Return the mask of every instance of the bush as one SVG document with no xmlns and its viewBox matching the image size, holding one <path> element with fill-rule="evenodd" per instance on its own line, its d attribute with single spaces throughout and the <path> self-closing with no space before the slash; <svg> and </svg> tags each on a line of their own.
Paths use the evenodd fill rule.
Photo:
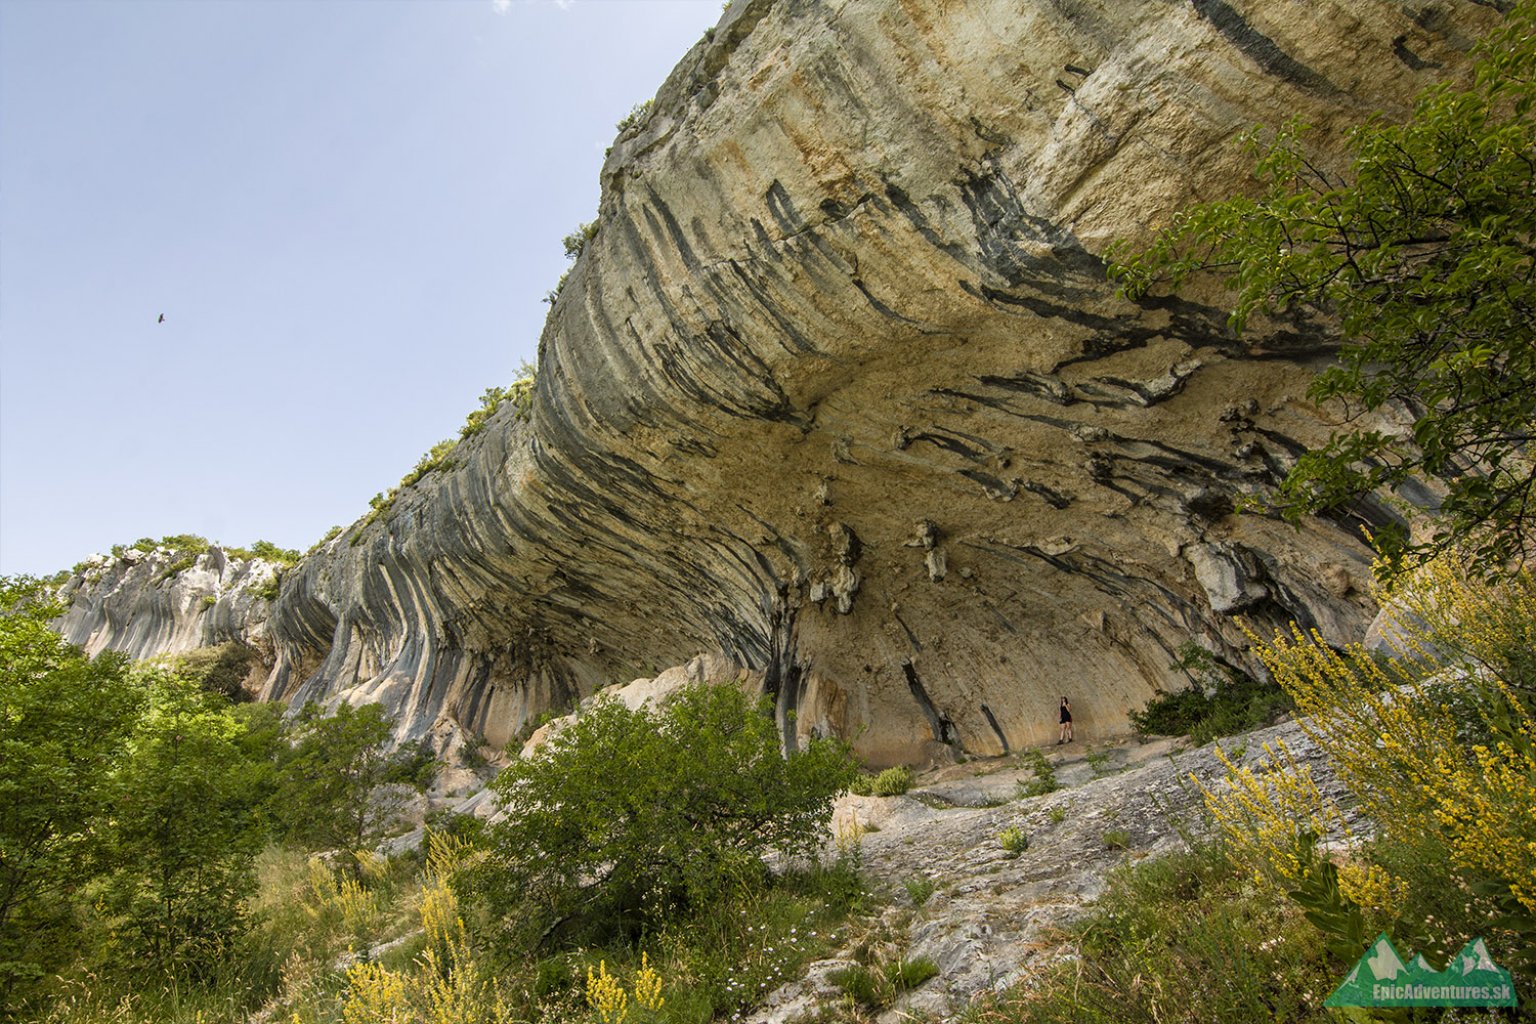
<svg viewBox="0 0 1536 1024">
<path fill-rule="evenodd" d="M 633 106 L 626 116 L 616 123 L 616 127 L 621 135 L 634 128 L 639 128 L 648 120 L 654 105 L 654 99 L 648 99 Z"/>
<path fill-rule="evenodd" d="M 785 758 L 766 702 L 756 703 L 731 686 L 686 687 L 663 707 L 631 710 L 619 701 L 601 698 L 534 755 L 509 764 L 492 784 L 509 814 L 490 829 L 489 857 L 469 882 L 470 888 L 528 944 L 585 936 L 605 938 L 662 923 L 689 908 L 708 906 L 731 891 L 761 887 L 766 872 L 760 858 L 771 849 L 791 857 L 815 853 L 830 821 L 833 797 L 847 786 L 855 771 L 846 744 L 814 739 L 805 750 Z"/>
<path fill-rule="evenodd" d="M 937 883 L 930 878 L 915 877 L 904 882 L 904 886 L 914 906 L 923 906 L 937 889 Z"/>
<path fill-rule="evenodd" d="M 579 224 L 576 230 L 563 237 L 564 253 L 567 259 L 575 260 L 581 255 L 587 243 L 595 237 L 598 229 L 598 220 Z"/>
<path fill-rule="evenodd" d="M 1020 780 L 1017 786 L 1017 795 L 1022 798 L 1031 798 L 1054 792 L 1060 788 L 1054 773 L 1054 768 L 1046 757 L 1040 750 L 1032 748 L 1020 753 L 1020 760 L 1033 774 L 1033 780 Z"/>
<path fill-rule="evenodd" d="M 911 787 L 914 775 L 908 766 L 896 766 L 884 770 L 875 776 L 871 785 L 871 795 L 885 797 L 905 794 Z"/>
<path fill-rule="evenodd" d="M 1376 823 L 1376 841 L 1368 845 L 1348 843 L 1348 818 L 1283 744 L 1266 750 L 1267 773 L 1227 760 L 1226 784 L 1206 793 L 1207 805 L 1228 843 L 1258 879 L 1298 902 L 1320 926 L 1320 938 L 1342 957 L 1375 930 L 1379 918 L 1427 956 L 1444 958 L 1466 935 L 1446 935 L 1445 924 L 1458 922 L 1485 938 L 1498 960 L 1518 970 L 1536 967 L 1536 789 L 1536 722 L 1523 691 L 1529 639 L 1536 634 L 1536 579 L 1524 573 L 1492 586 L 1480 579 L 1481 569 L 1446 558 L 1426 564 L 1395 593 L 1380 594 L 1382 606 L 1400 608 L 1395 631 L 1407 656 L 1380 661 L 1356 647 L 1341 651 L 1297 627 L 1268 639 L 1253 636 L 1257 655 L 1302 710 L 1301 729 L 1327 755 L 1354 808 Z M 1342 849 L 1327 848 L 1340 835 L 1347 837 Z M 1469 745 L 1469 731 L 1486 739 Z"/>
<path fill-rule="evenodd" d="M 1010 827 L 999 833 L 998 840 L 1003 849 L 1011 856 L 1016 856 L 1029 848 L 1029 842 L 1027 834 L 1017 827 Z"/>
<path fill-rule="evenodd" d="M 1131 725 L 1139 737 L 1189 735 L 1198 746 L 1220 737 L 1253 730 L 1271 724 L 1294 709 L 1294 704 L 1282 688 L 1275 683 L 1263 683 L 1218 660 L 1215 655 L 1190 641 L 1181 647 L 1176 665 L 1192 676 L 1194 684 L 1186 690 L 1157 696 L 1140 710 L 1128 713 Z"/>
<path fill-rule="evenodd" d="M 253 649 L 237 641 L 231 641 L 220 645 L 200 648 L 171 659 L 173 666 L 179 675 L 207 691 L 217 693 L 233 702 L 242 702 L 251 699 L 241 687 L 258 655 Z"/>
</svg>

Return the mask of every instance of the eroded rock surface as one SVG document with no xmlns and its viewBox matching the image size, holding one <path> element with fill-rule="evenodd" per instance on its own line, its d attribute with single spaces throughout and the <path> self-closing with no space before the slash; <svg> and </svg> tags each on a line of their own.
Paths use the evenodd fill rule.
<svg viewBox="0 0 1536 1024">
<path fill-rule="evenodd" d="M 1372 614 L 1359 518 L 1288 525 L 1231 511 L 1236 496 L 1270 484 L 1334 423 L 1304 399 L 1305 383 L 1332 346 L 1325 329 L 1302 321 L 1266 325 L 1238 344 L 1218 309 L 1195 298 L 1123 301 L 1105 281 L 1102 254 L 1114 238 L 1144 239 L 1182 205 L 1242 188 L 1249 159 L 1236 139 L 1248 127 L 1298 116 L 1319 128 L 1325 150 L 1374 110 L 1400 116 L 1417 88 L 1466 65 L 1465 50 L 1498 12 L 1473 0 L 1332 0 L 1279 4 L 1248 0 L 968 0 L 737 0 L 662 86 L 648 119 L 619 138 L 605 163 L 599 223 L 549 315 L 530 415 L 506 408 L 375 520 L 360 522 L 287 574 L 268 621 L 271 699 L 385 701 L 409 738 L 448 718 L 500 745 L 536 716 L 595 689 L 709 652 L 758 673 L 790 741 L 814 731 L 843 733 L 874 763 L 1005 752 L 1049 738 L 1059 695 L 1070 694 L 1081 728 L 1112 731 L 1157 689 L 1184 686 L 1172 653 L 1189 638 L 1242 661 L 1236 612 L 1262 627 L 1292 619 L 1335 636 L 1356 636 Z M 140 654 L 182 632 L 112 619 L 89 635 Z"/>
<path fill-rule="evenodd" d="M 1181 741 L 1161 740 L 1145 744 L 1125 740 L 1100 745 L 1088 759 L 1084 743 L 1050 749 L 1061 790 L 1043 796 L 1019 797 L 1018 784 L 1035 776 L 1013 759 L 953 767 L 926 777 L 906 796 L 887 798 L 845 796 L 838 802 L 836 828 L 846 836 L 853 827 L 873 828 L 860 839 L 866 874 L 894 903 L 884 914 L 889 958 L 931 958 L 940 973 L 906 996 L 881 1018 L 894 1024 L 917 1015 L 947 1021 L 981 996 L 1024 982 L 1064 953 L 1061 928 L 1078 918 L 1103 890 L 1112 867 L 1177 850 L 1204 828 L 1198 783 L 1219 791 L 1226 773 L 1212 746 L 1187 751 Z M 770 994 L 749 1024 L 785 1024 L 839 1005 L 845 997 L 829 976 L 857 960 L 850 950 L 811 965 L 802 977 Z M 1338 801 L 1345 795 L 1326 758 L 1293 721 L 1222 742 L 1234 759 L 1264 774 L 1270 758 L 1264 746 L 1282 743 L 1330 799 Z M 1016 827 L 1028 838 L 1028 848 L 1012 855 L 999 841 L 1001 832 Z M 933 893 L 918 906 L 908 894 L 907 882 L 931 882 Z"/>
<path fill-rule="evenodd" d="M 63 637 L 94 655 L 106 650 L 119 650 L 140 658 L 163 654 L 180 654 L 233 641 L 251 645 L 269 666 L 274 658 L 266 628 L 271 602 L 265 595 L 272 588 L 282 566 L 264 559 L 232 557 L 216 545 L 196 555 L 164 548 L 150 550 L 128 549 L 115 556 L 97 556 L 83 564 L 58 591 L 68 610 L 55 625 Z M 264 670 L 252 680 L 253 688 L 265 683 Z"/>
</svg>

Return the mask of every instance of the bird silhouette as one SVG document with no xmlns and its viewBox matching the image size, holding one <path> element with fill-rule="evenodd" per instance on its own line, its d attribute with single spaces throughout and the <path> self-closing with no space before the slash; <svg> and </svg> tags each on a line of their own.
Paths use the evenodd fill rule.
<svg viewBox="0 0 1536 1024">
<path fill-rule="evenodd" d="M 166 319 L 165 314 L 161 313 L 159 315 L 157 323 L 164 323 Z"/>
</svg>

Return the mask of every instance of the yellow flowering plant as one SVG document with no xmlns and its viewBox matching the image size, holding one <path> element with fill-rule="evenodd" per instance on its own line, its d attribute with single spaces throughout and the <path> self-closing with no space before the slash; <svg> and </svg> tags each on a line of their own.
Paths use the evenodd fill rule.
<svg viewBox="0 0 1536 1024">
<path fill-rule="evenodd" d="M 1421 949 L 1469 937 L 1440 935 L 1453 917 L 1461 929 L 1499 930 L 1512 962 L 1536 962 L 1536 720 L 1531 714 L 1531 668 L 1536 667 L 1536 582 L 1527 574 L 1492 583 L 1447 556 L 1380 591 L 1390 653 L 1330 645 L 1320 634 L 1295 627 L 1266 639 L 1249 632 L 1259 659 L 1295 702 L 1304 734 L 1325 752 L 1354 807 L 1377 831 L 1370 843 L 1351 833 L 1344 812 L 1320 793 L 1310 774 L 1284 746 L 1271 749 L 1265 774 L 1228 762 L 1225 784 L 1205 792 L 1206 803 L 1229 847 L 1262 883 L 1275 885 L 1307 908 L 1313 922 L 1355 936 L 1363 912 L 1415 939 Z"/>
</svg>

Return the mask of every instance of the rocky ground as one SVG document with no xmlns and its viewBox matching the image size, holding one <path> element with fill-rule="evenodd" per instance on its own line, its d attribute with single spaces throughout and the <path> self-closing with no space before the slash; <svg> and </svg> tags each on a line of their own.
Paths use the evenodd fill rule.
<svg viewBox="0 0 1536 1024">
<path fill-rule="evenodd" d="M 1066 951 L 1059 931 L 1102 891 L 1108 873 L 1117 866 L 1169 852 L 1205 828 L 1200 794 L 1190 777 L 1209 787 L 1220 786 L 1225 773 L 1212 745 L 1190 750 L 1184 741 L 1120 739 L 1043 748 L 1061 789 L 1039 797 L 1020 796 L 1020 787 L 1036 777 L 1019 756 L 972 761 L 926 773 L 906 795 L 889 798 L 846 796 L 837 805 L 835 826 L 844 839 L 857 827 L 866 873 L 890 900 L 875 931 L 887 957 L 930 958 L 940 972 L 879 1017 L 889 1023 L 917 1016 L 945 1019 L 986 993 L 1019 983 Z M 856 961 L 853 948 L 811 965 L 803 977 L 773 992 L 751 1024 L 782 1024 L 840 1005 L 845 996 L 828 976 Z M 1230 756 L 1251 766 L 1265 760 L 1264 745 L 1283 740 L 1299 761 L 1310 765 L 1322 791 L 1338 796 L 1338 786 L 1321 754 L 1293 721 L 1221 742 Z M 1026 834 L 1029 847 L 1015 855 L 1005 850 L 998 836 L 1011 827 Z M 932 882 L 933 892 L 918 906 L 909 890 Z"/>
</svg>

